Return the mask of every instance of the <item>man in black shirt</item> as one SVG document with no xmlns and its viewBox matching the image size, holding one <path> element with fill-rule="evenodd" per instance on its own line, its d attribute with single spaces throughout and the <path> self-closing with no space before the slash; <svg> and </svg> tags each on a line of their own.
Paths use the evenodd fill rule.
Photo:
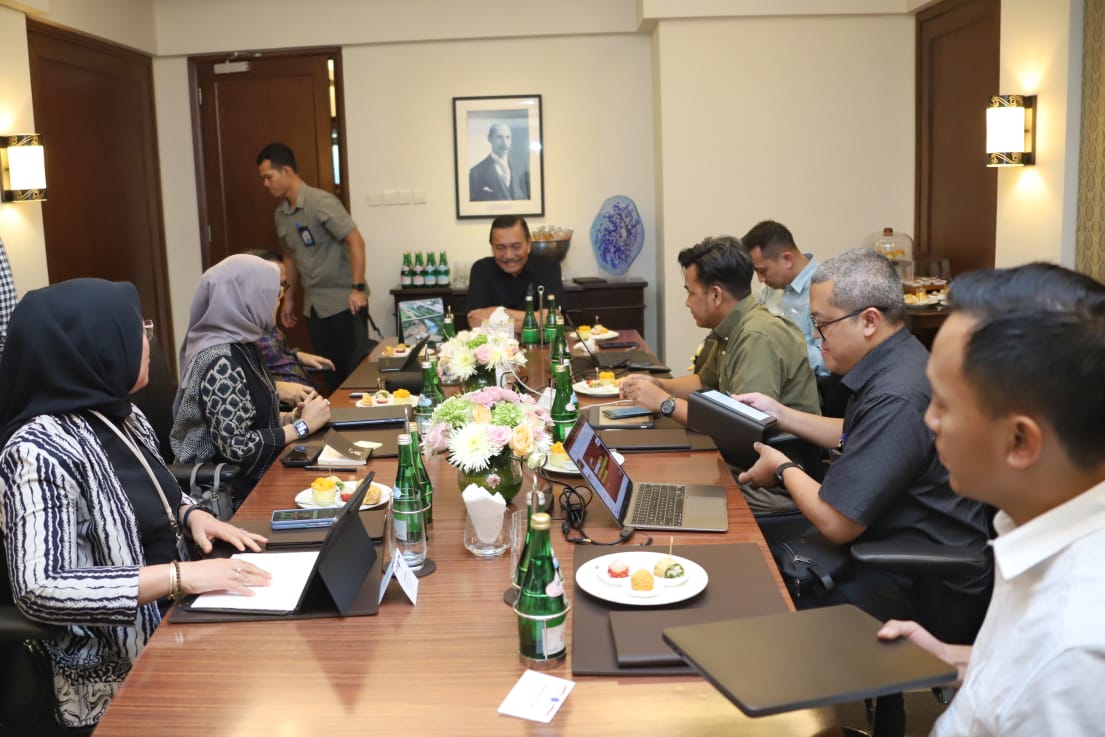
<svg viewBox="0 0 1105 737">
<path fill-rule="evenodd" d="M 778 427 L 838 453 L 820 485 L 779 451 L 757 444 L 761 459 L 738 480 L 763 487 L 783 483 L 802 512 L 824 537 L 840 545 L 861 541 L 922 541 L 963 548 L 986 549 L 988 534 L 988 513 L 984 504 L 954 495 L 923 417 L 932 395 L 925 373 L 928 351 L 906 330 L 901 282 L 889 261 L 869 249 L 856 249 L 824 262 L 813 275 L 810 293 L 812 322 L 827 367 L 841 378 L 851 396 L 843 420 L 802 413 L 757 394 L 737 395 L 738 399 L 778 417 Z M 853 565 L 837 578 L 837 588 L 828 595 L 816 592 L 795 602 L 800 609 L 849 601 L 879 619 L 916 617 L 919 592 L 911 576 Z M 956 618 L 969 638 L 979 626 L 989 600 L 990 571 L 945 579 L 943 602 L 956 609 Z"/>
<path fill-rule="evenodd" d="M 494 255 L 478 260 L 471 268 L 467 300 L 469 324 L 474 327 L 486 321 L 497 306 L 504 307 L 513 320 L 516 333 L 520 332 L 525 313 L 525 298 L 527 293 L 534 295 L 534 307 L 538 306 L 538 286 L 543 286 L 545 299 L 554 294 L 559 302 L 562 295 L 562 280 L 560 266 L 557 261 L 531 253 L 531 239 L 526 219 L 516 216 L 499 216 L 492 222 L 489 239 Z"/>
</svg>

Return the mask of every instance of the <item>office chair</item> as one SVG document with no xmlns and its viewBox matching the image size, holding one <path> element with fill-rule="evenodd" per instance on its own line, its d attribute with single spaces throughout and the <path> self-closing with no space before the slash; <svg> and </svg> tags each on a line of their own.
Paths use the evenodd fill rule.
<svg viewBox="0 0 1105 737">
<path fill-rule="evenodd" d="M 989 591 L 971 602 L 950 600 L 942 583 L 949 575 L 958 577 L 985 571 L 992 561 L 990 549 L 979 551 L 925 542 L 861 542 L 851 546 L 851 557 L 861 564 L 912 575 L 917 584 L 916 598 L 919 608 L 913 615 L 919 623 L 940 640 L 957 644 L 969 644 L 973 642 L 982 623 L 989 601 Z M 868 702 L 868 715 L 872 728 L 872 737 L 902 737 L 904 733 L 904 710 L 900 693 L 876 700 L 873 706 Z M 940 704 L 949 704 L 955 689 L 939 687 L 931 689 Z M 892 710 L 895 716 L 879 719 L 879 708 Z"/>
</svg>

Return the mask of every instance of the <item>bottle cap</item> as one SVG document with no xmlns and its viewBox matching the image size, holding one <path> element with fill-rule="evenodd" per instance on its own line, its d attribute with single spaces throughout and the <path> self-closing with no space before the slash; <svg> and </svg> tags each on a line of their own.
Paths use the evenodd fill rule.
<svg viewBox="0 0 1105 737">
<path fill-rule="evenodd" d="M 548 513 L 540 512 L 532 514 L 531 521 L 531 529 L 536 530 L 549 530 L 551 526 L 551 518 Z"/>
</svg>

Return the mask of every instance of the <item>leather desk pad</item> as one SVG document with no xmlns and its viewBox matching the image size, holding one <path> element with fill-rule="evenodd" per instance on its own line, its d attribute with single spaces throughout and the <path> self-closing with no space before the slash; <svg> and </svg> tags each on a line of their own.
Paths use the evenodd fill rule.
<svg viewBox="0 0 1105 737">
<path fill-rule="evenodd" d="M 662 630 L 667 627 L 789 611 L 758 545 L 749 543 L 715 544 L 674 546 L 673 553 L 694 561 L 705 568 L 710 578 L 706 590 L 690 600 L 665 607 L 635 607 L 612 603 L 593 597 L 574 585 L 572 636 L 572 671 L 574 675 L 653 675 L 690 674 L 695 672 L 662 641 Z M 606 547 L 576 546 L 572 570 L 590 560 L 616 551 Z M 663 552 L 664 546 L 624 549 Z"/>
</svg>

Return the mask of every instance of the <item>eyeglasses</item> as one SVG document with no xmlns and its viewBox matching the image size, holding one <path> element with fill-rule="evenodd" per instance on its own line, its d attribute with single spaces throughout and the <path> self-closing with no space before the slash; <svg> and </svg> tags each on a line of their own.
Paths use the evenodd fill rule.
<svg viewBox="0 0 1105 737">
<path fill-rule="evenodd" d="M 154 321 L 149 319 L 144 319 L 143 324 L 144 334 L 148 341 L 152 341 L 154 337 Z"/>
<path fill-rule="evenodd" d="M 886 311 L 881 307 L 872 305 L 864 307 L 832 320 L 820 322 L 811 314 L 811 324 L 813 328 L 817 333 L 821 342 L 826 340 L 823 329 L 833 324 L 856 316 L 869 309 L 875 309 L 881 312 Z"/>
<path fill-rule="evenodd" d="M 289 282 L 285 281 L 280 282 L 281 291 L 286 291 L 291 286 Z"/>
</svg>

